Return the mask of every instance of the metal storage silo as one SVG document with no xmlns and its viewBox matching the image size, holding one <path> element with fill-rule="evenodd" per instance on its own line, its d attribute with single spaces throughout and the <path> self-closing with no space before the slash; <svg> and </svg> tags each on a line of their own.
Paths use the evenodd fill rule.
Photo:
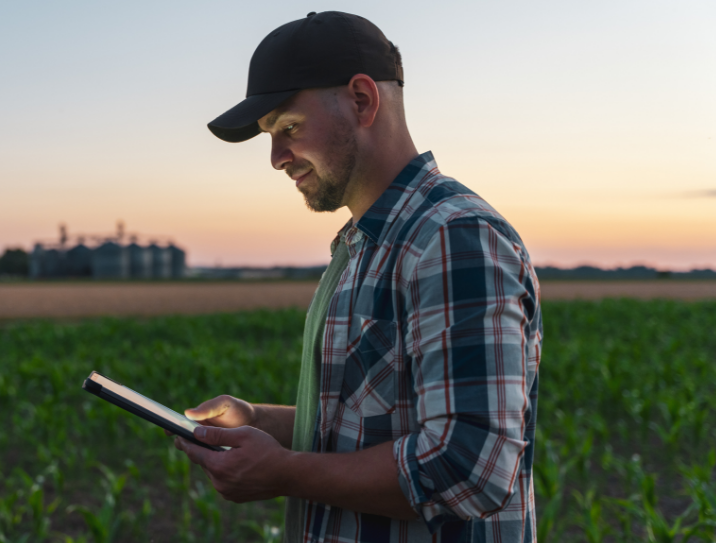
<svg viewBox="0 0 716 543">
<path fill-rule="evenodd" d="M 64 250 L 51 248 L 53 249 L 45 250 L 43 261 L 43 276 L 49 278 L 58 278 L 66 276 L 66 255 Z"/>
<path fill-rule="evenodd" d="M 168 248 L 171 256 L 171 277 L 175 279 L 182 278 L 185 276 L 186 266 L 186 253 L 184 251 L 173 244 L 170 244 Z"/>
<path fill-rule="evenodd" d="M 152 253 L 150 248 L 141 246 L 135 242 L 133 242 L 128 246 L 130 266 L 130 277 L 140 279 L 144 279 L 151 278 L 153 274 L 152 263 Z"/>
<path fill-rule="evenodd" d="M 70 277 L 88 277 L 92 275 L 92 250 L 82 243 L 81 243 L 67 251 L 67 272 Z"/>
<path fill-rule="evenodd" d="M 127 248 L 113 242 L 106 242 L 93 251 L 92 258 L 92 274 L 94 279 L 126 279 L 129 275 L 129 256 Z"/>
<path fill-rule="evenodd" d="M 29 274 L 31 279 L 39 279 L 43 277 L 44 271 L 44 255 L 45 251 L 43 245 L 39 243 L 36 243 L 30 255 L 29 268 Z"/>
<path fill-rule="evenodd" d="M 153 243 L 149 247 L 152 257 L 152 277 L 156 279 L 166 279 L 171 277 L 171 255 L 169 249 L 165 247 L 161 247 Z"/>
</svg>

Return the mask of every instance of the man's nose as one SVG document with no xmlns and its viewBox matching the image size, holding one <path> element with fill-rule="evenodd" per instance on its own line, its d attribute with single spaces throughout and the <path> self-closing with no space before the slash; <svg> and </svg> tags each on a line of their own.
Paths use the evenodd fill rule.
<svg viewBox="0 0 716 543">
<path fill-rule="evenodd" d="M 281 142 L 274 141 L 272 142 L 271 161 L 273 167 L 278 170 L 284 170 L 293 160 L 293 154 L 287 146 L 281 144 Z"/>
</svg>

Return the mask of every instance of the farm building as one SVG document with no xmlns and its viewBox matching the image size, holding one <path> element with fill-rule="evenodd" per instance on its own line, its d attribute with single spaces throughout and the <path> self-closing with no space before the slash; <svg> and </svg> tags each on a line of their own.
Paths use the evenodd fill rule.
<svg viewBox="0 0 716 543">
<path fill-rule="evenodd" d="M 91 277 L 95 279 L 175 279 L 184 277 L 186 272 L 186 252 L 172 243 L 160 243 L 154 240 L 145 245 L 138 243 L 139 235 L 129 236 L 130 244 L 124 244 L 125 233 L 123 224 L 119 223 L 115 235 L 75 236 L 76 243 L 71 243 L 65 227 L 60 226 L 60 238 L 58 242 L 37 242 L 29 258 L 29 274 L 32 279 L 61 278 L 76 278 Z"/>
<path fill-rule="evenodd" d="M 171 275 L 171 254 L 168 248 L 159 246 L 156 244 L 149 245 L 152 263 L 152 276 L 156 278 L 169 278 Z"/>
<path fill-rule="evenodd" d="M 92 274 L 92 256 L 93 250 L 82 243 L 80 243 L 67 251 L 67 270 L 69 275 L 74 277 L 91 276 Z"/>
<path fill-rule="evenodd" d="M 107 241 L 95 249 L 92 254 L 91 266 L 92 270 L 92 276 L 97 279 L 127 279 L 129 276 L 129 255 L 128 248 L 112 241 Z"/>
<path fill-rule="evenodd" d="M 153 277 L 152 262 L 152 254 L 150 248 L 141 246 L 135 242 L 133 242 L 128 246 L 130 266 L 130 274 L 131 278 L 138 278 L 147 279 Z"/>
</svg>

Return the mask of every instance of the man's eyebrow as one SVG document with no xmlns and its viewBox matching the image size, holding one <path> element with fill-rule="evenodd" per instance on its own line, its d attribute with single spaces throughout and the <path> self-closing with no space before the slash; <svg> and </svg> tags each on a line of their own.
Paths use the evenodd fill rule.
<svg viewBox="0 0 716 543">
<path fill-rule="evenodd" d="M 270 114 L 266 120 L 266 124 L 268 129 L 272 128 L 277 121 L 279 117 L 284 113 L 279 111 L 275 111 Z M 260 127 L 259 127 L 262 132 L 266 132 L 266 130 L 264 130 Z"/>
</svg>

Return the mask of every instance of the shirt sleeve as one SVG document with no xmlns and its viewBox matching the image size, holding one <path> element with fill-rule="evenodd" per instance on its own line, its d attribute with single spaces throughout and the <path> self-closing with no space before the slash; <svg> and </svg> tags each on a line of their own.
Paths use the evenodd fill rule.
<svg viewBox="0 0 716 543">
<path fill-rule="evenodd" d="M 515 492 L 526 447 L 525 430 L 531 416 L 529 392 L 538 364 L 528 345 L 539 323 L 539 288 L 527 255 L 521 245 L 484 220 L 476 218 L 460 218 L 440 227 L 426 244 L 404 293 L 406 319 L 405 348 L 415 394 L 419 432 L 408 434 L 395 441 L 393 451 L 398 464 L 401 488 L 417 513 L 421 515 L 432 534 L 448 520 L 488 517 L 506 508 Z"/>
</svg>

